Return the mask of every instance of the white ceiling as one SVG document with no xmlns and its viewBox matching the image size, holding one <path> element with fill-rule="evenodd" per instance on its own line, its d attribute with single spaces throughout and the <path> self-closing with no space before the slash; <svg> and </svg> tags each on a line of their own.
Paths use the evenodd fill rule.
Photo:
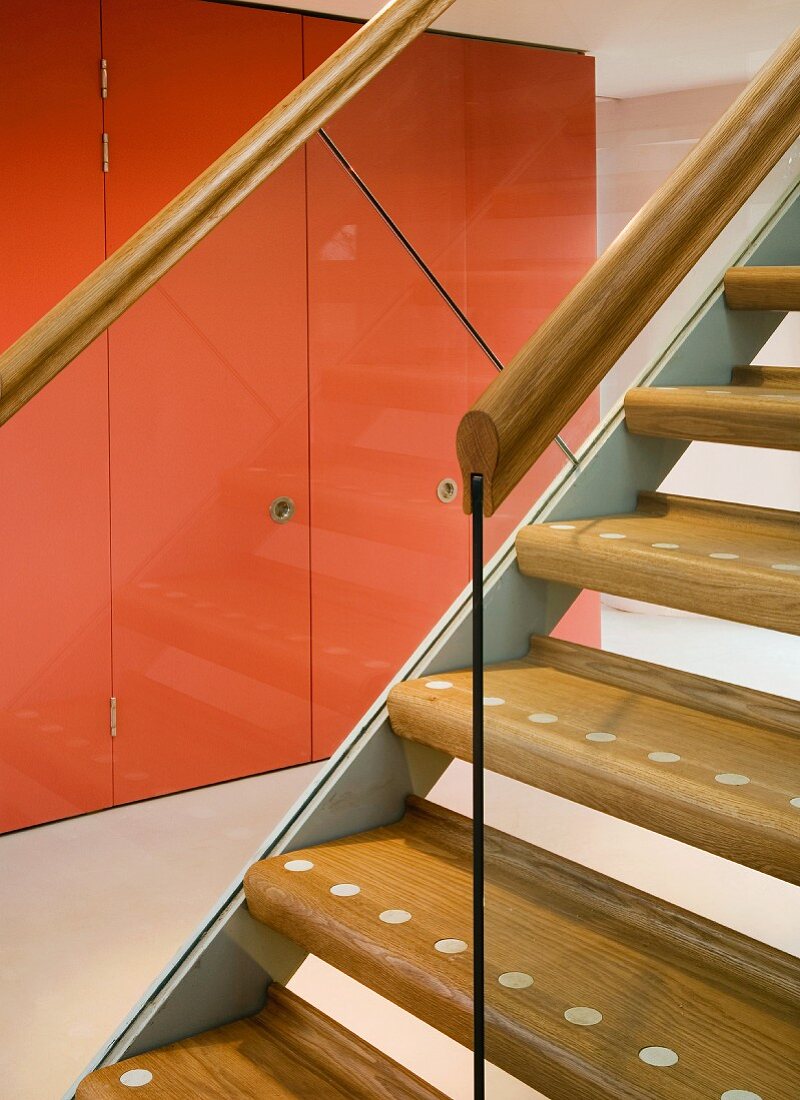
<svg viewBox="0 0 800 1100">
<path fill-rule="evenodd" d="M 629 97 L 704 85 L 735 83 L 749 79 L 778 45 L 800 25 L 800 3 L 796 0 L 458 0 L 437 26 L 441 29 L 586 50 L 597 57 L 598 94 L 614 97 Z M 273 5 L 365 18 L 377 13 L 383 0 L 274 0 Z"/>
</svg>

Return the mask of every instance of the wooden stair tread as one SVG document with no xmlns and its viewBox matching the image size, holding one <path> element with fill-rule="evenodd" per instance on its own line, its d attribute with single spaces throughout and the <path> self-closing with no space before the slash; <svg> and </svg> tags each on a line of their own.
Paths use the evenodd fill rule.
<svg viewBox="0 0 800 1100">
<path fill-rule="evenodd" d="M 554 1100 L 682 1100 L 717 1098 L 730 1089 L 749 1090 L 766 1099 L 795 1096 L 800 1083 L 800 966 L 796 960 L 554 855 L 490 829 L 486 831 L 487 999 L 487 1054 L 490 1060 Z M 245 880 L 251 914 L 467 1046 L 471 1039 L 471 954 L 443 954 L 434 946 L 444 940 L 471 940 L 471 822 L 419 799 L 410 799 L 406 816 L 396 824 L 255 864 Z M 679 1063 L 664 1069 L 643 1063 L 638 1054 L 648 1047 L 666 1047 L 678 1053 Z M 573 1008 L 590 1008 L 603 1014 L 597 1026 L 576 1026 L 564 1017 Z M 499 977 L 519 974 L 533 976 L 533 983 L 519 989 L 502 984 Z M 406 923 L 383 923 L 380 913 L 403 909 L 412 915 Z M 353 884 L 361 889 L 355 896 L 334 896 L 330 889 L 338 884 Z"/>
<path fill-rule="evenodd" d="M 800 885 L 800 716 L 797 704 L 741 689 L 734 693 L 752 701 L 738 708 L 766 715 L 785 709 L 785 723 L 759 724 L 725 703 L 728 685 L 553 639 L 534 638 L 528 658 L 486 668 L 485 694 L 499 702 L 485 709 L 486 765 L 489 769 Z M 395 733 L 465 760 L 471 760 L 472 737 L 471 671 L 459 671 L 398 684 L 389 695 L 388 708 Z M 743 776 L 750 781 L 737 786 L 717 781 L 717 776 Z M 614 735 L 615 741 L 586 740 L 596 732 Z M 702 710 L 691 703 L 716 698 L 716 705 Z M 670 759 L 650 759 L 651 753 L 671 753 Z"/>
<path fill-rule="evenodd" d="M 642 493 L 635 513 L 530 525 L 520 532 L 515 545 L 521 571 L 531 576 L 795 634 L 800 633 L 800 514 L 654 493 Z"/>
<path fill-rule="evenodd" d="M 266 1007 L 258 1015 L 92 1072 L 78 1085 L 77 1100 L 112 1100 L 140 1096 L 149 1100 L 312 1100 L 436 1100 L 445 1100 L 442 1094 L 284 988 L 270 986 Z M 133 1079 L 130 1085 L 120 1081 L 122 1075 L 139 1070 L 152 1074 L 152 1079 L 139 1092 Z"/>
<path fill-rule="evenodd" d="M 800 368 L 760 368 L 754 367 L 734 372 L 731 385 L 702 387 L 644 387 L 630 390 L 625 397 L 626 425 L 631 432 L 648 436 L 697 440 L 790 450 L 800 450 Z"/>
<path fill-rule="evenodd" d="M 726 302 L 729 308 L 743 310 L 766 310 L 791 311 L 800 309 L 800 266 L 774 266 L 772 267 L 740 267 L 729 269 L 726 274 L 724 283 L 725 287 Z"/>
</svg>

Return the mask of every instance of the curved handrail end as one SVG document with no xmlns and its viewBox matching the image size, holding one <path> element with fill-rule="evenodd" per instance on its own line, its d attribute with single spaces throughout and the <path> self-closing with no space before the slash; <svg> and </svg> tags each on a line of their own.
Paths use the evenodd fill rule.
<svg viewBox="0 0 800 1100">
<path fill-rule="evenodd" d="M 471 474 L 481 474 L 484 479 L 484 513 L 487 517 L 492 515 L 495 510 L 493 488 L 495 472 L 499 464 L 500 444 L 496 426 L 491 416 L 485 412 L 473 409 L 467 412 L 460 421 L 457 434 L 457 453 L 463 480 L 463 507 L 466 514 L 472 513 L 471 489 Z"/>
</svg>

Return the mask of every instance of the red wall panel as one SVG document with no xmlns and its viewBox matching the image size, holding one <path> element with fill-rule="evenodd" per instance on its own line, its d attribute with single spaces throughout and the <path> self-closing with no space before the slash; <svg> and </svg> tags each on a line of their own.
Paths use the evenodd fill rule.
<svg viewBox="0 0 800 1100">
<path fill-rule="evenodd" d="M 221 226 L 0 434 L 5 561 L 14 581 L 3 608 L 0 695 L 2 829 L 109 805 L 113 796 L 107 696 L 119 698 L 113 800 L 122 802 L 292 764 L 331 753 L 469 580 L 469 531 L 458 502 L 443 505 L 435 494 L 440 479 L 458 476 L 453 444 L 459 418 L 494 371 L 319 140 L 314 140 Z M 109 250 L 118 246 L 350 34 L 350 23 L 190 0 L 103 0 L 103 53 L 110 65 L 105 113 L 98 94 L 99 12 L 95 0 L 29 4 L 8 0 L 2 11 L 4 139 L 16 172 L 3 176 L 5 281 L 2 335 L 8 343 L 103 257 L 105 200 Z M 520 47 L 425 35 L 331 122 L 331 134 L 502 358 L 511 356 L 593 260 L 595 239 L 593 65 L 588 58 Z M 553 448 L 489 525 L 489 550 L 499 545 L 564 460 Z M 596 596 L 583 599 L 561 627 L 573 637 L 598 642 Z M 284 494 L 296 500 L 296 516 L 284 527 L 268 519 L 269 502 Z M 565 432 L 575 446 L 597 417 L 591 401 Z M 110 136 L 110 173 L 100 173 L 100 132 Z M 113 668 L 109 588 L 109 550 L 113 582 Z M 46 149 L 48 171 L 34 170 Z"/>
<path fill-rule="evenodd" d="M 594 58 L 557 51 L 482 41 L 465 41 L 467 309 L 472 320 L 502 360 L 508 362 L 591 266 L 596 256 L 596 159 Z M 554 443 L 496 512 L 486 529 L 486 558 L 492 555 L 567 462 Z M 555 630 L 556 635 L 591 645 L 600 645 L 599 595 L 585 592 Z M 599 420 L 599 398 L 595 393 L 561 433 L 568 444 L 576 450 Z M 468 398 L 474 401 L 492 380 L 493 369 L 484 358 L 472 357 Z"/>
<path fill-rule="evenodd" d="M 308 473 L 304 158 L 301 153 L 284 167 L 120 320 L 110 331 L 114 638 L 114 680 L 118 703 L 118 735 L 115 746 L 116 800 L 126 801 L 297 763 L 310 757 L 308 529 Z M 111 161 L 107 200 L 110 245 L 115 248 L 284 96 L 302 78 L 301 17 L 185 0 L 104 0 L 104 45 L 109 67 L 107 114 Z M 296 499 L 297 517 L 281 527 L 269 519 L 269 501 L 283 494 Z"/>
<path fill-rule="evenodd" d="M 309 146 L 309 333 L 311 393 L 313 700 L 314 756 L 331 753 L 443 613 L 466 580 L 469 556 L 459 503 L 441 504 L 435 491 L 442 478 L 457 476 L 452 443 L 467 393 L 469 341 L 462 328 L 319 140 Z M 333 120 L 328 130 L 419 249 L 436 260 L 453 292 L 465 291 L 464 73 L 461 40 L 427 37 L 414 44 Z M 306 72 L 312 70 L 352 32 L 351 24 L 305 18 Z"/>
<path fill-rule="evenodd" d="M 332 751 L 468 582 L 468 525 L 457 504 L 444 505 L 436 499 L 436 484 L 445 476 L 459 476 L 453 447 L 459 418 L 495 372 L 320 142 L 309 148 L 309 224 L 314 752 L 317 757 Z M 574 54 L 428 35 L 416 42 L 332 121 L 328 130 L 348 159 L 500 356 L 508 360 L 593 262 L 595 251 L 594 61 Z M 488 554 L 498 547 L 565 463 L 554 446 L 487 528 Z M 305 18 L 306 72 L 332 52 L 352 31 L 352 24 Z M 599 641 L 599 608 L 592 596 L 570 616 L 569 634 L 586 642 Z M 574 443 L 597 419 L 596 403 L 590 402 L 568 431 Z"/>
<path fill-rule="evenodd" d="M 109 719 L 110 675 L 107 364 L 104 338 L 89 349 L 0 431 L 0 557 L 3 563 L 3 595 L 0 616 L 0 829 L 12 829 L 110 805 L 112 794 Z M 98 85 L 99 12 L 96 0 L 63 0 L 58 4 L 33 4 L 28 0 L 5 0 L 0 7 L 0 106 L 3 170 L 0 176 L 0 345 L 6 347 L 104 257 L 103 182 L 100 160 L 102 117 Z"/>
</svg>

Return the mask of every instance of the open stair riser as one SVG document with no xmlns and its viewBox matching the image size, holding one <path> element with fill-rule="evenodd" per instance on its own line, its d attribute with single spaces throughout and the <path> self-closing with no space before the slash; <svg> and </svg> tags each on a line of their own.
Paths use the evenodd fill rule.
<svg viewBox="0 0 800 1100">
<path fill-rule="evenodd" d="M 287 990 L 273 984 L 268 991 L 266 1006 L 259 1014 L 98 1071 L 86 1078 L 78 1088 L 77 1100 L 118 1100 L 139 1094 L 130 1090 L 147 1087 L 141 1095 L 152 1100 L 311 1100 L 316 1096 L 328 1100 L 447 1100 L 439 1092 Z"/>
<path fill-rule="evenodd" d="M 492 1059 L 515 1067 L 553 1100 L 689 1100 L 726 1095 L 790 1096 L 797 1085 L 798 974 L 795 960 L 510 838 L 490 838 L 492 872 L 505 868 L 491 888 L 490 922 L 500 928 L 521 899 L 545 914 L 539 938 L 551 951 L 569 948 L 568 957 L 551 965 L 537 953 L 529 964 L 510 957 L 534 926 L 521 920 L 490 956 L 489 1026 Z M 375 949 L 373 930 L 354 929 L 332 904 L 358 902 L 372 886 L 394 896 L 385 903 L 398 907 L 404 883 L 394 861 L 377 857 L 358 895 L 336 897 L 312 879 L 334 849 L 350 852 L 358 845 L 368 862 L 372 835 L 350 836 L 357 830 L 397 819 L 400 790 L 428 791 L 457 746 L 438 745 L 425 733 L 415 742 L 395 738 L 378 710 L 372 724 L 354 734 L 328 773 L 325 783 L 266 846 L 292 851 L 250 871 L 251 907 L 257 911 L 252 885 L 260 869 L 274 864 L 278 887 L 267 886 L 268 928 L 249 918 L 237 893 L 185 954 L 167 982 L 116 1037 L 111 1057 L 153 1046 L 242 1014 L 241 998 L 228 976 L 242 962 L 238 944 L 246 941 L 248 997 L 272 973 L 285 982 L 314 942 L 321 953 L 419 1014 L 439 1013 L 434 1023 L 466 1042 L 470 1035 L 469 952 L 427 954 L 422 966 L 392 950 Z M 634 437 L 615 412 L 588 446 L 576 476 L 563 479 L 537 508 L 537 517 L 567 524 L 602 509 L 618 514 L 632 508 L 638 489 L 654 490 L 685 449 L 685 439 Z M 728 385 L 732 363 L 749 362 L 781 320 L 777 313 L 728 312 L 721 289 L 703 305 L 646 379 L 664 386 Z M 455 825 L 447 812 L 415 805 L 394 829 L 413 828 L 414 817 L 427 821 L 420 852 L 434 869 L 410 923 L 394 925 L 370 918 L 378 933 L 400 936 L 425 920 L 450 924 L 448 939 L 469 938 L 469 903 L 464 907 L 467 923 L 456 927 L 469 874 L 468 826 Z M 548 634 L 579 588 L 575 582 L 521 576 L 507 556 L 493 577 L 487 608 L 488 654 L 495 661 L 523 652 L 521 640 L 533 630 Z M 743 254 L 741 263 L 763 265 L 789 263 L 800 247 L 795 193 L 774 211 Z M 417 676 L 466 663 L 470 618 L 460 603 L 449 626 L 418 655 Z M 731 833 L 731 814 L 716 822 L 731 857 L 768 870 L 767 833 L 779 844 L 781 827 L 753 819 L 746 842 Z M 790 729 L 775 730 L 780 702 L 761 697 L 751 714 L 725 713 L 722 718 L 789 740 Z M 679 1058 L 675 1065 L 651 1066 L 638 1056 L 649 1047 L 673 1042 Z M 772 872 L 792 878 L 796 851 L 784 846 Z M 280 863 L 305 858 L 315 866 L 307 873 L 286 872 Z M 580 993 L 557 983 L 577 974 L 593 985 Z M 572 1020 L 564 1013 L 589 1007 L 603 1020 Z M 345 938 L 318 928 L 334 912 Z M 705 681 L 703 698 L 721 694 Z M 334 836 L 352 839 L 310 848 Z M 549 938 L 545 930 L 560 923 L 563 929 Z M 716 712 L 695 699 L 695 711 Z M 534 880 L 538 896 L 523 896 Z M 713 824 L 713 809 L 705 807 L 709 830 Z M 576 942 L 585 933 L 595 947 Z M 678 817 L 670 795 L 668 816 Z M 746 791 L 730 787 L 737 800 Z"/>
<path fill-rule="evenodd" d="M 693 1100 L 744 1087 L 763 1097 L 788 1096 L 800 1077 L 800 965 L 797 961 L 677 908 L 494 830 L 487 830 L 487 1055 L 489 1060 L 554 1100 Z M 467 820 L 431 804 L 412 799 L 405 818 L 397 824 L 254 865 L 246 879 L 248 906 L 256 918 L 295 938 L 309 950 L 466 1045 L 470 1043 L 471 828 Z M 652 1046 L 676 1052 L 675 1065 L 656 1067 L 645 1062 Z M 577 1009 L 592 1010 L 596 1024 L 585 1026 L 572 1022 Z M 344 884 L 351 888 L 345 896 L 331 892 Z"/>
<path fill-rule="evenodd" d="M 485 676 L 489 704 L 485 709 L 486 762 L 489 769 L 800 885 L 800 715 L 789 701 L 551 639 L 534 639 L 527 659 L 487 668 Z M 465 671 L 403 683 L 392 691 L 388 707 L 396 733 L 466 760 L 472 758 L 472 673 Z"/>
<path fill-rule="evenodd" d="M 517 537 L 517 556 L 522 573 L 536 577 L 790 633 L 800 634 L 800 514 L 644 492 L 635 512 L 529 526 Z"/>
<path fill-rule="evenodd" d="M 726 386 L 642 387 L 629 390 L 625 398 L 625 418 L 628 431 L 647 436 L 693 440 L 796 451 L 800 449 L 800 368 L 753 368 L 734 369 L 731 384 Z"/>
<path fill-rule="evenodd" d="M 800 310 L 800 267 L 771 265 L 766 267 L 751 266 L 731 268 L 725 275 L 725 288 L 727 304 L 732 310 L 759 311 L 777 311 L 784 312 Z"/>
</svg>

